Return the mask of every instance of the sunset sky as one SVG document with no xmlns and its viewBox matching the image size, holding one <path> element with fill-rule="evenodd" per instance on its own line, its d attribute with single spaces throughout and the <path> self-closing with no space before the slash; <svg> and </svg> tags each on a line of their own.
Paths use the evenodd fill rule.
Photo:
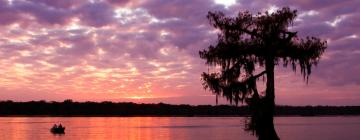
<svg viewBox="0 0 360 140">
<path fill-rule="evenodd" d="M 276 104 L 297 105 L 360 105 L 360 0 L 293 0 L 289 1 L 277 0 L 146 0 L 13 0 L 0 0 L 0 100 L 10 100 L 21 101 L 38 100 L 61 101 L 65 99 L 72 99 L 78 101 L 129 101 L 151 103 L 162 102 L 176 104 L 215 104 L 215 98 L 210 92 L 203 90 L 200 79 L 200 74 L 208 69 L 204 60 L 199 58 L 198 52 L 216 42 L 217 32 L 210 26 L 206 17 L 208 11 L 220 10 L 229 15 L 233 15 L 240 11 L 248 10 L 253 13 L 262 12 L 268 10 L 272 12 L 284 6 L 298 10 L 298 16 L 290 30 L 298 31 L 299 37 L 310 36 L 316 36 L 328 41 L 328 47 L 316 68 L 314 68 L 308 84 L 302 79 L 300 72 L 295 73 L 289 68 L 282 68 L 282 64 L 276 68 Z"/>
</svg>

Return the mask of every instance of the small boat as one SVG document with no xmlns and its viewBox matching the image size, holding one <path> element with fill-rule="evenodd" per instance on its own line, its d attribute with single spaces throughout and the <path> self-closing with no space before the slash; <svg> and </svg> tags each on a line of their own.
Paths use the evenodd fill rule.
<svg viewBox="0 0 360 140">
<path fill-rule="evenodd" d="M 64 134 L 65 132 L 65 127 L 59 126 L 54 126 L 49 130 L 54 134 Z"/>
</svg>

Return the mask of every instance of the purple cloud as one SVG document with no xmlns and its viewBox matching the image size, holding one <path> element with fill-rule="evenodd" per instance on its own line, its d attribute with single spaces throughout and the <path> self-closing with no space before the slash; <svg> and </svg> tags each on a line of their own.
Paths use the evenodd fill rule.
<svg viewBox="0 0 360 140">
<path fill-rule="evenodd" d="M 66 0 L 62 1 L 44 0 L 5 1 L 0 0 L 0 67 L 0 96 L 6 99 L 25 100 L 39 99 L 44 96 L 48 100 L 71 98 L 78 100 L 102 100 L 105 96 L 107 100 L 130 99 L 127 97 L 147 97 L 146 102 L 168 101 L 170 103 L 196 103 L 188 98 L 194 98 L 202 100 L 198 103 L 210 103 L 211 94 L 203 90 L 200 79 L 200 73 L 209 69 L 198 56 L 198 51 L 207 47 L 215 42 L 217 35 L 209 24 L 206 15 L 208 11 L 222 11 L 231 17 L 240 11 L 249 10 L 254 13 L 267 10 L 275 10 L 284 6 L 289 6 L 298 10 L 298 16 L 291 30 L 299 31 L 298 36 L 318 36 L 329 41 L 328 48 L 318 66 L 314 69 L 308 87 L 304 83 L 299 75 L 282 68 L 277 69 L 277 103 L 282 104 L 346 104 L 346 99 L 339 97 L 347 96 L 360 99 L 356 94 L 360 86 L 360 79 L 356 75 L 360 68 L 358 61 L 360 51 L 359 42 L 360 30 L 359 26 L 360 14 L 359 2 L 355 0 L 345 1 L 336 0 L 304 1 L 280 1 L 238 0 L 236 4 L 226 6 L 218 4 L 211 0 L 197 0 L 193 1 L 175 0 L 132 1 L 126 0 L 106 0 L 100 1 Z M 323 97 L 326 92 L 332 96 L 316 100 L 312 100 L 308 94 L 318 97 Z M 30 92 L 24 97 L 24 90 Z M 352 105 L 356 103 L 351 99 Z M 50 97 L 56 94 L 56 98 Z"/>
</svg>

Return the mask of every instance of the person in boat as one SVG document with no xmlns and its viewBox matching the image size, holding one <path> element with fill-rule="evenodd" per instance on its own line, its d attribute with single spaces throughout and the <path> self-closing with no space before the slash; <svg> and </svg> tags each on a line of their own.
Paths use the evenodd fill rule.
<svg viewBox="0 0 360 140">
<path fill-rule="evenodd" d="M 58 125 L 54 124 L 54 125 L 50 130 L 52 133 L 57 134 L 61 134 L 65 133 L 64 130 L 65 130 L 65 126 L 64 128 L 61 124 Z"/>
</svg>

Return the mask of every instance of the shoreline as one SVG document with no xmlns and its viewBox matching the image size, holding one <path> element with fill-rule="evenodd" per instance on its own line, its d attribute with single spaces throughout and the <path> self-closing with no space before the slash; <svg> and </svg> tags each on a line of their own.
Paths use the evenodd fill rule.
<svg viewBox="0 0 360 140">
<path fill-rule="evenodd" d="M 188 118 L 195 117 L 251 117 L 248 115 L 197 115 L 193 116 L 179 115 L 0 115 L 0 117 L 5 117 L 3 118 L 10 117 L 70 117 L 68 118 L 75 117 L 116 117 L 190 117 Z M 340 115 L 314 115 L 310 116 L 302 115 L 276 115 L 273 117 L 355 117 L 360 116 L 360 115 L 344 115 L 338 114 Z"/>
<path fill-rule="evenodd" d="M 250 116 L 252 111 L 250 110 L 249 106 L 242 106 L 220 105 L 215 106 L 209 105 L 176 105 L 160 103 L 156 104 L 141 104 L 125 102 L 74 102 L 70 100 L 69 101 L 59 102 L 48 102 L 42 101 L 22 102 L 0 101 L 0 117 L 243 117 Z M 360 106 L 297 106 L 277 105 L 275 108 L 275 117 L 294 117 L 333 116 L 356 116 L 360 115 Z"/>
</svg>

